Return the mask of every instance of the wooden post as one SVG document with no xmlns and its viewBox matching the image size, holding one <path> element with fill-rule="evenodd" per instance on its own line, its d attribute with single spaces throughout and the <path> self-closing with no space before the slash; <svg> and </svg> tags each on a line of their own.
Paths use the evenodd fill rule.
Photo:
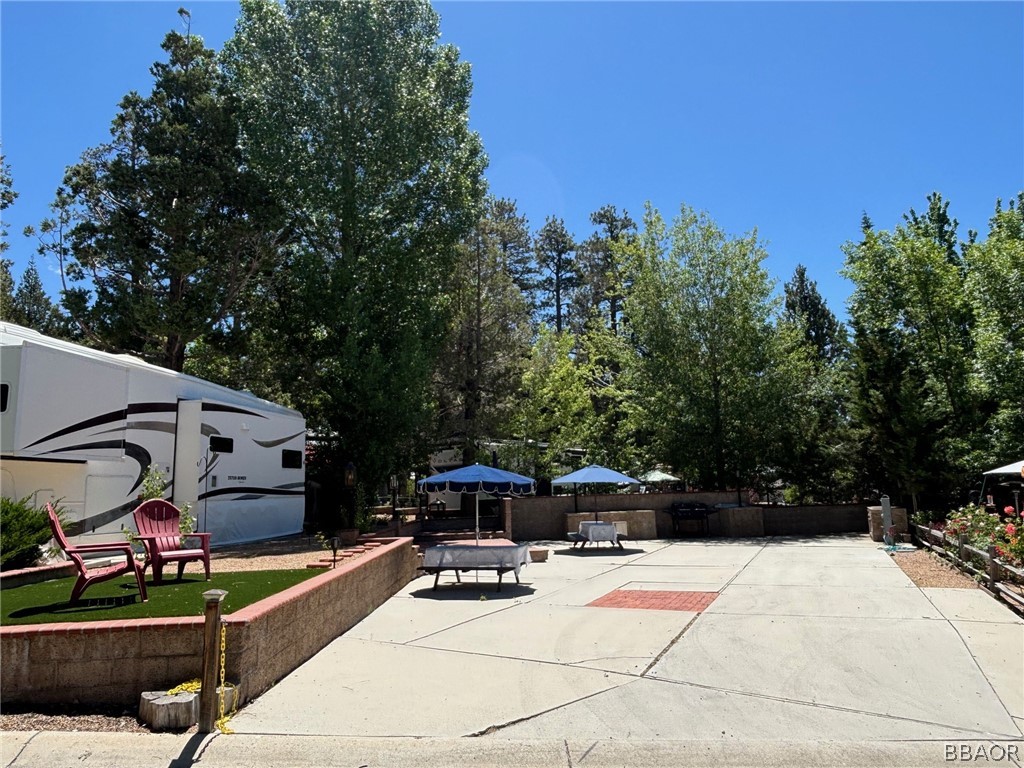
<svg viewBox="0 0 1024 768">
<path fill-rule="evenodd" d="M 994 545 L 989 545 L 988 550 L 989 559 L 988 568 L 988 573 L 991 587 L 994 592 L 995 590 L 997 581 L 999 580 L 999 566 L 997 562 L 997 557 Z"/>
<path fill-rule="evenodd" d="M 224 590 L 215 589 L 202 593 L 205 601 L 204 647 L 200 697 L 200 708 L 198 729 L 199 733 L 211 733 L 215 726 L 217 710 L 217 693 L 220 652 L 220 625 L 221 603 L 228 593 Z"/>
<path fill-rule="evenodd" d="M 962 532 L 958 534 L 958 557 L 961 565 L 965 563 L 964 550 L 964 546 L 966 535 Z"/>
</svg>

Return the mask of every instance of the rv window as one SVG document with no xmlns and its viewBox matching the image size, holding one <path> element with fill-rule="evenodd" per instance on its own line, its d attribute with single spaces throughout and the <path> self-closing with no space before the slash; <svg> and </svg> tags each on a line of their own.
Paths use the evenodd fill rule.
<svg viewBox="0 0 1024 768">
<path fill-rule="evenodd" d="M 3 383 L 5 384 L 0 384 L 0 412 L 6 412 L 8 406 L 9 390 L 9 384 Z"/>
<path fill-rule="evenodd" d="M 290 450 L 286 449 L 282 451 L 282 468 L 294 468 L 298 469 L 302 468 L 302 452 L 298 450 Z"/>
<path fill-rule="evenodd" d="M 209 449 L 214 452 L 228 454 L 233 452 L 233 439 L 215 435 L 210 437 Z"/>
</svg>

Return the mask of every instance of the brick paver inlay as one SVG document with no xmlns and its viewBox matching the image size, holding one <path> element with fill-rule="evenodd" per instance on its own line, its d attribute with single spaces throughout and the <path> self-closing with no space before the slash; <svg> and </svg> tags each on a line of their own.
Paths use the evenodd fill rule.
<svg viewBox="0 0 1024 768">
<path fill-rule="evenodd" d="M 708 607 L 718 596 L 718 592 L 673 591 L 665 590 L 615 590 L 587 604 L 594 607 L 689 611 L 699 612 Z"/>
</svg>

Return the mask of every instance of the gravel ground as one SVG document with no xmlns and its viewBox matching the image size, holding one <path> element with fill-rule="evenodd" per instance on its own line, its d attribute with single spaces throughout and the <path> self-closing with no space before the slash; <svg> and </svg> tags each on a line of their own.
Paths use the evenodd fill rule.
<svg viewBox="0 0 1024 768">
<path fill-rule="evenodd" d="M 918 587 L 933 588 L 950 588 L 975 589 L 979 586 L 975 581 L 935 555 L 925 550 L 919 550 L 912 552 L 893 552 L 892 556 L 897 564 Z"/>
</svg>

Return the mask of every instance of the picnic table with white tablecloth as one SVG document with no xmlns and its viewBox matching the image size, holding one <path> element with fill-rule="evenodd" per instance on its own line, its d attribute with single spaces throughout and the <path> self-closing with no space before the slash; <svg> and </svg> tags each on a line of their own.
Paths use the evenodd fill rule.
<svg viewBox="0 0 1024 768">
<path fill-rule="evenodd" d="M 570 539 L 574 541 L 573 548 L 578 543 L 584 547 L 588 543 L 595 543 L 603 541 L 607 541 L 621 548 L 622 544 L 618 539 L 619 534 L 614 522 L 582 521 L 576 534 L 570 534 Z"/>
<path fill-rule="evenodd" d="M 525 566 L 529 558 L 529 545 L 486 545 L 468 544 L 466 545 L 438 545 L 425 550 L 421 569 L 436 575 L 434 589 L 436 589 L 439 575 L 443 570 L 450 570 L 455 572 L 457 580 L 461 581 L 458 575 L 460 571 L 477 570 L 495 570 L 498 574 L 498 592 L 501 587 L 501 578 L 504 573 L 513 571 L 518 584 L 520 569 Z"/>
</svg>

